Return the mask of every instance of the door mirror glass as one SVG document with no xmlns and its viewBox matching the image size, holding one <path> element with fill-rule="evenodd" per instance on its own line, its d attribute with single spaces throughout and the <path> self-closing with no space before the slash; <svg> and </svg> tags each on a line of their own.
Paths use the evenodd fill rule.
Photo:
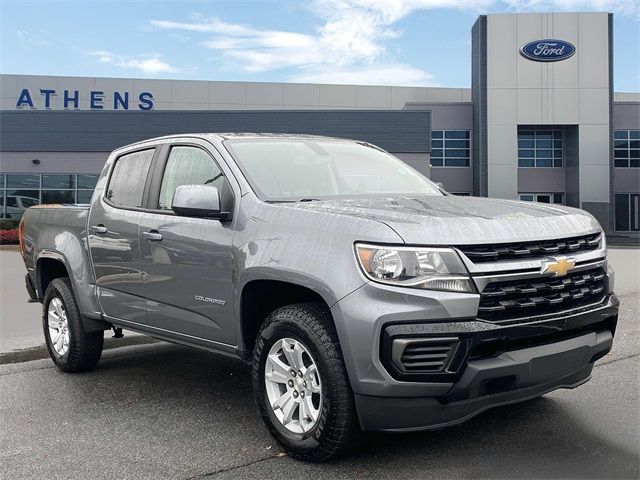
<svg viewBox="0 0 640 480">
<path fill-rule="evenodd" d="M 172 203 L 172 209 L 176 214 L 184 216 L 223 219 L 227 218 L 227 213 L 221 210 L 220 194 L 218 188 L 208 185 L 181 185 L 176 188 Z"/>
</svg>

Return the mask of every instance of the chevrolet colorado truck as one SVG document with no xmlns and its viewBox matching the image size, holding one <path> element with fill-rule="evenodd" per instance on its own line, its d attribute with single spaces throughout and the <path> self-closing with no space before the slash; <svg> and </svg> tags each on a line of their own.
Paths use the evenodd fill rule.
<svg viewBox="0 0 640 480">
<path fill-rule="evenodd" d="M 105 329 L 130 329 L 161 339 L 242 359 L 251 364 L 256 405 L 272 435 L 295 457 L 319 462 L 343 453 L 362 431 L 409 431 L 433 429 L 458 424 L 489 408 L 534 398 L 559 388 L 574 388 L 589 380 L 595 362 L 610 351 L 618 317 L 618 301 L 613 292 L 614 276 L 607 263 L 606 239 L 598 222 L 586 211 L 562 206 L 450 195 L 391 154 L 364 142 L 313 136 L 244 133 L 176 135 L 148 140 L 115 150 L 106 163 L 90 205 L 51 205 L 28 208 L 20 226 L 21 252 L 27 269 L 26 286 L 32 301 L 42 302 L 44 336 L 53 362 L 64 372 L 79 372 L 94 368 L 101 355 Z"/>
</svg>

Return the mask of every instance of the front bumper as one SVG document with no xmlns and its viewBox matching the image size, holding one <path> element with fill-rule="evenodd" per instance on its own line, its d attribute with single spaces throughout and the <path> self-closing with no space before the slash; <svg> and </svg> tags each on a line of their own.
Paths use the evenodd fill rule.
<svg viewBox="0 0 640 480">
<path fill-rule="evenodd" d="M 366 430 L 391 431 L 409 431 L 434 429 L 458 424 L 490 408 L 531 399 L 559 388 L 574 388 L 589 380 L 595 359 L 600 358 L 612 348 L 613 333 L 605 330 L 547 345 L 507 352 L 496 357 L 470 361 L 461 377 L 446 395 L 437 398 L 383 397 L 360 395 L 355 396 L 361 427 Z M 380 412 L 390 412 L 394 415 L 381 415 Z"/>
<path fill-rule="evenodd" d="M 548 319 L 508 325 L 503 325 L 475 319 L 465 312 L 476 311 L 477 296 L 434 292 L 410 294 L 397 289 L 366 285 L 337 304 L 332 309 L 356 401 L 362 429 L 393 431 L 434 429 L 459 423 L 489 408 L 533 398 L 559 388 L 573 388 L 589 380 L 594 362 L 610 351 L 616 326 L 619 302 L 613 293 L 609 293 L 601 306 Z M 456 337 L 461 343 L 453 366 L 435 375 L 405 376 L 394 370 L 386 359 L 390 358 L 384 342 L 390 338 Z M 389 409 L 393 408 L 394 415 L 384 415 Z"/>
</svg>

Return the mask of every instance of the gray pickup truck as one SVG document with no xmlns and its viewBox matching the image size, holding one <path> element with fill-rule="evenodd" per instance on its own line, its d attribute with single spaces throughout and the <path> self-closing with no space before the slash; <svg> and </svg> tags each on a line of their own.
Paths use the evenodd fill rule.
<svg viewBox="0 0 640 480">
<path fill-rule="evenodd" d="M 99 180 L 90 205 L 29 207 L 20 226 L 21 251 L 27 268 L 26 285 L 32 300 L 43 303 L 43 328 L 51 358 L 62 371 L 75 372 L 92 369 L 101 357 L 105 329 L 130 329 L 169 341 L 239 358 L 251 364 L 256 403 L 271 433 L 294 457 L 321 462 L 345 451 L 362 431 L 409 431 L 433 429 L 458 424 L 489 408 L 534 398 L 559 388 L 573 388 L 589 380 L 594 363 L 610 351 L 617 321 L 618 307 L 602 229 L 589 213 L 568 207 L 482 198 L 452 196 L 384 150 L 363 142 L 312 136 L 259 134 L 194 134 L 156 138 L 113 151 Z"/>
</svg>

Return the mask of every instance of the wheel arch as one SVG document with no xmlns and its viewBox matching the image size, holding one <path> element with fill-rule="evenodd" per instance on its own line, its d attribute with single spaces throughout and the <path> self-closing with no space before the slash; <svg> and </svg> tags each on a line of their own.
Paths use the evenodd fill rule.
<svg viewBox="0 0 640 480">
<path fill-rule="evenodd" d="M 61 255 L 50 252 L 39 257 L 36 263 L 36 287 L 38 299 L 42 302 L 46 290 L 51 281 L 56 278 L 65 277 L 69 277 L 69 270 L 64 259 Z"/>
<path fill-rule="evenodd" d="M 262 278 L 249 281 L 242 288 L 238 303 L 239 325 L 238 339 L 239 349 L 246 360 L 251 359 L 256 337 L 263 322 L 269 314 L 278 308 L 291 304 L 311 302 L 323 304 L 326 308 L 333 321 L 330 309 L 335 302 L 332 296 L 326 297 L 310 286 L 291 281 Z"/>
<path fill-rule="evenodd" d="M 76 277 L 77 271 L 84 272 L 87 267 L 79 263 L 74 270 L 66 256 L 61 252 L 50 250 L 43 250 L 38 256 L 35 266 L 36 288 L 38 299 L 42 303 L 47 286 L 56 278 L 68 277 L 84 324 L 85 330 L 89 332 L 101 331 L 109 328 L 108 323 L 102 321 L 102 315 L 95 294 L 95 286 L 89 282 L 86 274 L 81 275 L 80 281 Z"/>
</svg>

